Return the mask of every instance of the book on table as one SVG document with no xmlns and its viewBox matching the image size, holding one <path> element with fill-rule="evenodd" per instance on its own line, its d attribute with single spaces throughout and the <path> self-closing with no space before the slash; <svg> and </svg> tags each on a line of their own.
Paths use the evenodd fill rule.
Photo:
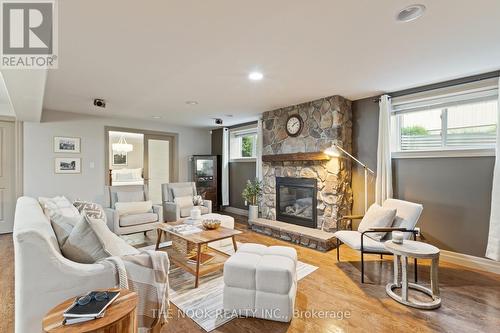
<svg viewBox="0 0 500 333">
<path fill-rule="evenodd" d="M 63 323 L 66 325 L 74 324 L 100 318 L 104 316 L 105 311 L 108 307 L 119 295 L 119 291 L 106 291 L 107 296 L 103 299 L 95 296 L 104 293 L 101 291 L 93 291 L 81 297 L 77 297 L 71 306 L 63 313 L 64 321 Z M 90 301 L 82 305 L 77 301 L 83 297 L 89 297 Z"/>
</svg>

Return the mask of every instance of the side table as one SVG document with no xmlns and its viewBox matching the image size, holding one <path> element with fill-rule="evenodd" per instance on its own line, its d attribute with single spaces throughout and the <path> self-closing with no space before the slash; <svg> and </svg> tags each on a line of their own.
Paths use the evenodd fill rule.
<svg viewBox="0 0 500 333">
<path fill-rule="evenodd" d="M 410 240 L 406 240 L 401 244 L 395 244 L 391 239 L 384 243 L 385 248 L 394 254 L 394 283 L 387 283 L 386 290 L 387 294 L 396 301 L 405 305 L 420 309 L 433 309 L 438 308 L 441 304 L 438 281 L 438 270 L 440 250 L 436 247 L 426 243 Z M 407 273 L 408 261 L 408 257 L 423 259 L 431 259 L 431 289 L 425 287 L 414 283 L 409 283 Z M 431 302 L 410 301 L 408 298 L 408 288 L 420 291 L 426 294 L 432 298 Z M 401 288 L 401 296 L 397 295 L 392 289 Z M 401 279 L 399 276 L 399 268 L 400 262 L 402 269 Z"/>
<path fill-rule="evenodd" d="M 95 332 L 104 333 L 120 332 L 137 333 L 137 293 L 124 289 L 119 289 L 120 294 L 110 306 L 106 309 L 104 317 L 90 321 L 69 325 L 63 325 L 63 312 L 74 302 L 75 297 L 69 299 L 53 308 L 43 319 L 42 327 L 44 332 L 57 333 Z"/>
</svg>

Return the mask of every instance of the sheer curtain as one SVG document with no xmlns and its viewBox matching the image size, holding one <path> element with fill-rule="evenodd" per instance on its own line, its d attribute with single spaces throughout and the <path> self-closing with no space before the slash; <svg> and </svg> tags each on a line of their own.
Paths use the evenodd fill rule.
<svg viewBox="0 0 500 333">
<path fill-rule="evenodd" d="M 222 196 L 222 206 L 229 206 L 229 148 L 229 128 L 223 128 L 222 141 L 222 159 L 221 178 L 222 176 L 221 182 L 222 190 L 221 188 Z"/>
<path fill-rule="evenodd" d="M 390 130 L 391 102 L 388 95 L 382 95 L 379 104 L 380 109 L 379 114 L 379 122 L 378 139 L 377 160 L 376 187 L 375 200 L 380 206 L 387 198 L 391 198 L 393 194 L 392 183 L 392 172 L 390 138 Z"/>
<path fill-rule="evenodd" d="M 491 210 L 488 243 L 486 251 L 486 257 L 500 262 L 500 146 L 500 95 L 498 101 L 497 122 L 497 129 L 495 162 L 493 178 Z M 500 93 L 500 77 L 498 85 Z"/>
<path fill-rule="evenodd" d="M 258 121 L 257 130 L 256 151 L 256 179 L 262 181 L 263 176 L 262 171 L 262 158 L 263 140 L 262 121 L 260 118 Z"/>
</svg>

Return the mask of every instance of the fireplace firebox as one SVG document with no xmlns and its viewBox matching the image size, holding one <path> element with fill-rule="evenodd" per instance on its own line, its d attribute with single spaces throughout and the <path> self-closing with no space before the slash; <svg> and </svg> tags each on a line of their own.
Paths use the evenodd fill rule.
<svg viewBox="0 0 500 333">
<path fill-rule="evenodd" d="M 276 213 L 277 220 L 307 227 L 313 228 L 317 228 L 317 180 L 314 178 L 302 178 L 280 177 L 276 177 Z"/>
</svg>

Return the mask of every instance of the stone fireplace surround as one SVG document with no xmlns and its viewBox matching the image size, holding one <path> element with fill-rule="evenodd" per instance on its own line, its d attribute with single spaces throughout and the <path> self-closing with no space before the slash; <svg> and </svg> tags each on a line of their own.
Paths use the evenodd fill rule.
<svg viewBox="0 0 500 333">
<path fill-rule="evenodd" d="M 333 96 L 322 99 L 263 113 L 263 155 L 269 155 L 298 153 L 321 152 L 335 142 L 350 152 L 352 141 L 352 117 L 351 102 L 340 96 Z M 322 228 L 326 231 L 335 231 L 339 217 L 350 213 L 352 202 L 352 191 L 350 186 L 351 176 L 351 164 L 349 160 L 338 158 L 333 158 L 327 161 L 295 161 L 263 162 L 263 186 L 264 192 L 261 209 L 263 219 L 276 220 L 276 177 L 309 178 L 317 178 L 317 228 Z M 285 130 L 286 122 L 289 116 L 298 113 L 304 121 L 303 129 L 300 135 L 296 137 L 289 137 Z"/>
</svg>

